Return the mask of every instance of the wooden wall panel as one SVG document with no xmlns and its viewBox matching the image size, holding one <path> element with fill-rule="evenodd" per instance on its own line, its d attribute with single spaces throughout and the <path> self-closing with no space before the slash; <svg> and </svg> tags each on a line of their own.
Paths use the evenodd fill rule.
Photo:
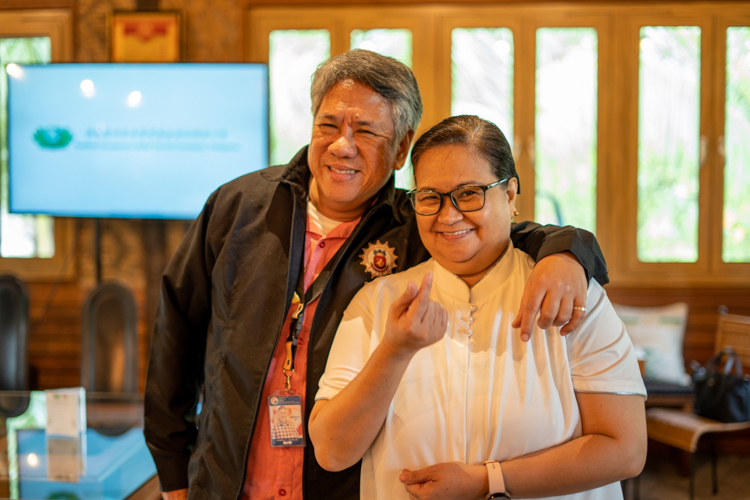
<svg viewBox="0 0 750 500">
<path fill-rule="evenodd" d="M 28 284 L 31 304 L 30 318 L 31 326 L 30 331 L 29 362 L 32 372 L 32 389 L 45 389 L 80 386 L 81 377 L 81 339 L 83 303 L 91 287 L 83 286 L 75 282 L 61 284 L 50 294 L 55 284 L 46 282 L 33 282 Z M 148 355 L 148 342 L 149 336 L 145 314 L 144 290 L 134 290 L 138 311 L 138 359 L 139 389 L 143 392 Z"/>
</svg>

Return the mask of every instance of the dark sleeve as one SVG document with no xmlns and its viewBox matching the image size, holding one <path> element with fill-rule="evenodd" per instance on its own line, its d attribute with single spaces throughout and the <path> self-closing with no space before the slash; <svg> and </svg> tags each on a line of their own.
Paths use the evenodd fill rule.
<svg viewBox="0 0 750 500">
<path fill-rule="evenodd" d="M 587 281 L 594 277 L 601 285 L 606 285 L 609 281 L 605 258 L 594 235 L 590 232 L 570 226 L 561 227 L 552 225 L 542 226 L 534 222 L 528 221 L 512 225 L 511 236 L 514 246 L 527 253 L 537 262 L 543 258 L 552 254 L 569 251 L 575 256 L 586 272 Z"/>
<path fill-rule="evenodd" d="M 202 212 L 187 232 L 162 277 L 160 300 L 151 344 L 144 399 L 144 433 L 148 447 L 154 460 L 163 492 L 188 487 L 188 464 L 197 433 L 196 420 L 196 407 L 203 381 L 207 330 L 211 312 L 211 270 L 214 265 L 207 241 L 208 225 L 216 192 L 207 201 Z"/>
</svg>

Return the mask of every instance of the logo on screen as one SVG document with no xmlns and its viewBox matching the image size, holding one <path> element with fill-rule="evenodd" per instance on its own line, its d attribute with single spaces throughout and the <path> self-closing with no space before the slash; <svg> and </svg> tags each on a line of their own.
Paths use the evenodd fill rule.
<svg viewBox="0 0 750 500">
<path fill-rule="evenodd" d="M 61 128 L 49 129 L 39 128 L 34 135 L 34 139 L 42 148 L 57 149 L 66 147 L 72 140 L 73 136 L 68 130 Z"/>
</svg>

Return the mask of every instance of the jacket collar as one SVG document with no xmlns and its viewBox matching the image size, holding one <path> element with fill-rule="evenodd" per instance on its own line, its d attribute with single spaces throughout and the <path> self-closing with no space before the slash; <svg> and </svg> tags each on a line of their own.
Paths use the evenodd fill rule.
<svg viewBox="0 0 750 500">
<path fill-rule="evenodd" d="M 261 172 L 264 177 L 270 181 L 284 183 L 289 185 L 296 196 L 302 201 L 306 202 L 309 192 L 309 185 L 311 174 L 307 159 L 309 146 L 305 146 L 297 153 L 287 166 L 280 170 L 272 169 L 268 169 Z M 390 178 L 378 194 L 377 200 L 363 216 L 380 209 L 384 207 L 390 207 L 393 216 L 399 223 L 403 222 L 403 215 L 397 204 L 397 190 L 395 186 L 395 176 L 392 174 Z"/>
</svg>

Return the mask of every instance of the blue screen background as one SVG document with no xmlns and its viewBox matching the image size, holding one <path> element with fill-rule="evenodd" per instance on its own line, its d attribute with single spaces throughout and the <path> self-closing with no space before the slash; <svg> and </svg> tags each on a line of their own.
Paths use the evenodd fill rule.
<svg viewBox="0 0 750 500">
<path fill-rule="evenodd" d="M 11 212 L 90 217 L 157 218 L 191 219 L 197 216 L 210 193 L 225 182 L 268 166 L 268 76 L 265 64 L 58 64 L 41 66 L 22 66 L 19 77 L 9 76 L 9 199 Z M 136 106 L 128 106 L 128 97 L 134 91 L 140 92 L 141 100 Z M 85 93 L 80 85 L 85 79 L 93 82 L 94 92 Z M 67 133 L 73 137 L 67 142 L 57 140 Z"/>
</svg>

